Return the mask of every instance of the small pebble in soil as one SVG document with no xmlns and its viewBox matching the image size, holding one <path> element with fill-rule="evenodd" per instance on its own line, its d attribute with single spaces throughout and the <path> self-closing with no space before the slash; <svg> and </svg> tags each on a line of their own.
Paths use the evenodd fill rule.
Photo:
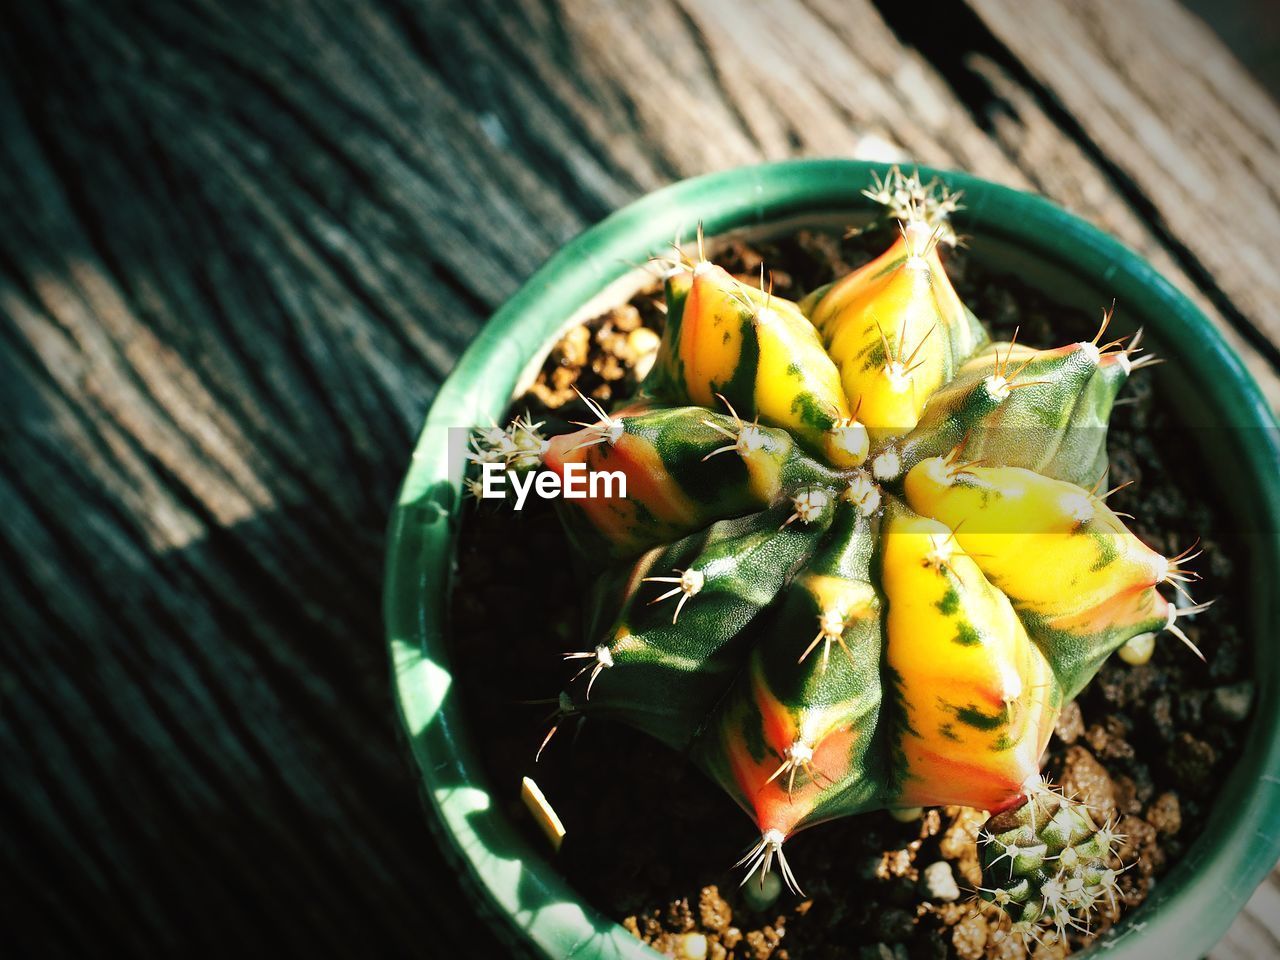
<svg viewBox="0 0 1280 960">
<path fill-rule="evenodd" d="M 1116 808 L 1113 782 L 1106 770 L 1087 748 L 1075 744 L 1067 750 L 1064 761 L 1064 768 L 1060 778 L 1060 786 L 1065 794 L 1076 798 L 1095 810 L 1105 818 L 1111 816 Z"/>
<path fill-rule="evenodd" d="M 1146 819 L 1159 834 L 1173 835 L 1179 832 L 1182 822 L 1180 804 L 1176 793 L 1169 791 L 1162 794 L 1151 804 L 1146 813 Z"/>
<path fill-rule="evenodd" d="M 949 902 L 957 900 L 960 896 L 960 890 L 957 884 L 950 864 L 945 861 L 938 861 L 931 864 L 923 870 L 921 878 L 921 885 L 927 897 L 931 900 Z"/>
<path fill-rule="evenodd" d="M 1109 759 L 1128 759 L 1134 756 L 1133 748 L 1128 741 L 1129 725 L 1127 719 L 1119 715 L 1113 715 L 1105 718 L 1102 723 L 1090 725 L 1085 732 L 1085 739 L 1098 757 Z"/>
<path fill-rule="evenodd" d="M 717 887 L 713 885 L 706 887 L 701 891 L 699 901 L 699 914 L 701 925 L 706 929 L 718 933 L 722 933 L 729 928 L 732 920 L 732 910 L 726 900 L 721 896 Z"/>
<path fill-rule="evenodd" d="M 687 933 L 680 939 L 678 956 L 683 960 L 705 960 L 708 952 L 708 941 L 705 935 L 698 933 Z"/>
<path fill-rule="evenodd" d="M 984 956 L 988 938 L 988 924 L 985 918 L 977 913 L 960 920 L 953 928 L 952 943 L 959 960 L 979 960 Z"/>
<path fill-rule="evenodd" d="M 1219 687 L 1212 692 L 1212 710 L 1217 718 L 1228 723 L 1238 723 L 1247 718 L 1252 704 L 1254 688 L 1251 682 L 1245 681 L 1240 683 Z"/>
<path fill-rule="evenodd" d="M 744 937 L 747 950 L 746 956 L 754 960 L 770 960 L 785 934 L 785 929 L 779 919 L 776 926 L 768 925 L 760 929 L 747 932 Z"/>
<path fill-rule="evenodd" d="M 1055 734 L 1064 744 L 1073 744 L 1084 732 L 1085 727 L 1081 710 L 1078 702 L 1072 701 L 1064 706 L 1055 727 Z"/>
</svg>

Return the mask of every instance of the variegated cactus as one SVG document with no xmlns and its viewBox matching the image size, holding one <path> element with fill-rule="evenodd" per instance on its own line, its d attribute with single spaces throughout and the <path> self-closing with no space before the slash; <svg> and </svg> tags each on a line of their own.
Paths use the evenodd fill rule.
<svg viewBox="0 0 1280 960">
<path fill-rule="evenodd" d="M 593 577 L 589 645 L 567 656 L 579 669 L 560 701 L 560 715 L 612 716 L 688 753 L 754 818 L 760 837 L 743 862 L 751 874 L 777 860 L 787 883 L 796 887 L 781 846 L 796 831 L 822 821 L 874 809 L 959 804 L 1014 818 L 989 836 L 982 896 L 1006 907 L 1025 928 L 1046 921 L 1062 927 L 1071 911 L 1110 891 L 1110 833 L 1043 786 L 1039 764 L 1062 705 L 1080 692 L 1111 653 L 1137 635 L 1177 628 L 1182 611 L 1159 591 L 1195 576 L 1140 542 L 1105 502 L 1106 426 L 1117 391 L 1142 363 L 1135 340 L 1104 342 L 1107 318 L 1093 340 L 1048 350 L 995 342 L 956 295 L 938 254 L 956 198 L 896 172 L 869 191 L 902 223 L 899 237 L 880 257 L 796 304 L 741 282 L 702 256 L 673 263 L 666 279 L 667 322 L 657 360 L 635 403 L 545 442 L 527 422 L 478 443 L 483 457 L 530 461 L 562 474 L 569 463 L 626 474 L 628 498 L 562 500 L 563 522 Z M 1082 877 L 1088 896 L 1048 895 Z"/>
</svg>

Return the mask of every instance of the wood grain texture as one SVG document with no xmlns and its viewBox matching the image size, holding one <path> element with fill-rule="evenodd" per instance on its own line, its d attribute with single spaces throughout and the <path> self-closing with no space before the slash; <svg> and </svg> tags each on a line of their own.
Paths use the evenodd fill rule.
<svg viewBox="0 0 1280 960">
<path fill-rule="evenodd" d="M 1098 0 L 1073 0 L 1069 3 L 1027 4 L 1011 0 L 971 0 L 986 25 L 1052 94 L 1094 151 L 1149 204 L 1146 218 L 1220 303 L 1243 314 L 1271 344 L 1280 341 L 1280 275 L 1271 252 L 1280 232 L 1280 107 L 1217 42 L 1207 27 L 1180 6 L 1157 0 L 1109 3 Z"/>
<path fill-rule="evenodd" d="M 323 954 L 435 952 L 432 945 L 484 943 L 456 903 L 420 817 L 414 779 L 397 743 L 378 609 L 384 521 L 414 433 L 439 383 L 486 316 L 565 240 L 621 204 L 672 179 L 767 158 L 809 155 L 904 155 L 1047 193 L 1136 246 L 1229 329 L 1277 401 L 1275 277 L 1255 255 L 1277 248 L 1274 107 L 1171 2 L 1144 2 L 1146 47 L 1134 52 L 1089 24 L 1130 12 L 1000 8 L 994 0 L 956 7 L 950 31 L 864 0 L 782 0 L 753 4 L 666 0 L 609 4 L 570 0 L 186 2 L 52 2 L 0 8 L 0 393 L 6 413 L 0 450 L 0 605 L 8 625 L 0 653 L 0 857 L 11 879 L 0 917 L 16 952 L 167 954 L 193 947 Z M 1089 46 L 1088 62 L 1049 52 L 1068 40 Z M 1136 102 L 1141 130 L 1113 129 Z M 1192 189 L 1206 170 L 1222 192 Z M 1158 23 L 1175 24 L 1165 51 Z"/>
</svg>

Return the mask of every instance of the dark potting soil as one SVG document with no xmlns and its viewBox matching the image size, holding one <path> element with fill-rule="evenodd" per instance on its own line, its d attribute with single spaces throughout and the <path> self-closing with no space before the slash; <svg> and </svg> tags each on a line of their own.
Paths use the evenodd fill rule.
<svg viewBox="0 0 1280 960">
<path fill-rule="evenodd" d="M 788 841 L 788 857 L 806 896 L 783 895 L 765 909 L 752 909 L 731 866 L 757 835 L 749 819 L 684 757 L 621 725 L 599 720 L 565 724 L 535 766 L 534 754 L 547 731 L 551 702 L 569 677 L 559 654 L 591 645 L 580 633 L 583 585 L 574 578 L 571 557 L 550 502 L 530 497 L 521 513 L 472 501 L 464 517 L 452 611 L 453 654 L 472 738 L 480 747 L 495 794 L 585 899 L 660 951 L 673 956 L 790 960 L 1023 957 L 1021 941 L 1000 936 L 993 908 L 978 909 L 969 896 L 979 880 L 975 839 L 984 814 L 958 807 L 931 809 L 905 824 L 882 812 L 848 818 L 809 829 Z M 1151 661 L 1134 667 L 1113 656 L 1082 696 L 1065 710 L 1048 751 L 1046 773 L 1069 792 L 1119 819 L 1124 845 L 1120 911 L 1133 910 L 1196 837 L 1243 737 L 1253 695 L 1245 641 L 1235 624 L 1244 607 L 1231 573 L 1245 545 L 1231 541 L 1228 521 L 1201 479 L 1206 468 L 1174 441 L 1173 419 L 1148 371 L 1137 371 L 1124 388 L 1110 426 L 1111 486 L 1136 481 L 1108 500 L 1145 542 L 1169 556 L 1200 540 L 1196 599 L 1218 599 L 1207 612 L 1180 623 L 1209 660 L 1205 665 L 1171 635 L 1160 635 Z M 654 350 L 664 317 L 657 284 L 631 301 L 571 331 L 553 351 L 535 385 L 510 411 L 557 423 L 594 419 L 573 394 L 573 386 L 606 404 L 630 395 Z M 1001 340 L 1020 327 L 1020 342 L 1049 347 L 1093 337 L 1100 312 L 1056 303 L 1017 281 L 982 269 L 960 250 L 944 253 L 948 273 L 963 299 Z M 723 245 L 714 258 L 748 283 L 756 283 L 762 258 L 772 272 L 775 293 L 793 299 L 857 266 L 888 244 L 887 235 L 846 237 L 802 231 L 777 243 Z M 518 799 L 520 779 L 533 776 L 568 828 L 562 850 L 555 856 Z M 1035 949 L 1044 959 L 1078 949 L 1116 920 L 1113 912 L 1094 917 L 1092 933 Z"/>
</svg>

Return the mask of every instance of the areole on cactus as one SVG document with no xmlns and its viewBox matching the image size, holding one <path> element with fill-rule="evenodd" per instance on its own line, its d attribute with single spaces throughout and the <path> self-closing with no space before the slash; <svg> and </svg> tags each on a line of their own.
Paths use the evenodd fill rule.
<svg viewBox="0 0 1280 960">
<path fill-rule="evenodd" d="M 781 850 L 788 836 L 824 820 L 877 809 L 956 804 L 993 813 L 984 841 L 982 897 L 1004 908 L 1020 928 L 1064 928 L 1114 889 L 1111 828 L 1043 785 L 1039 765 L 1060 710 L 1084 688 L 1109 655 L 1137 635 L 1179 630 L 1176 620 L 1197 607 L 1177 607 L 1159 588 L 1185 592 L 1187 556 L 1166 559 L 1140 542 L 1106 504 L 1106 426 L 1116 395 L 1131 372 L 1149 361 L 1137 339 L 1105 341 L 1109 311 L 1093 340 L 1045 350 L 991 340 L 949 282 L 938 247 L 956 239 L 947 220 L 958 198 L 896 171 L 866 192 L 900 222 L 899 236 L 880 257 L 795 304 L 737 279 L 704 257 L 671 261 L 665 280 L 667 320 L 656 362 L 634 402 L 548 441 L 526 420 L 476 437 L 476 458 L 560 472 L 571 462 L 626 475 L 627 498 L 562 500 L 558 506 L 567 532 L 592 575 L 587 645 L 565 656 L 578 672 L 559 700 L 558 716 L 611 716 L 687 753 L 754 819 L 760 837 L 742 861 L 751 875 L 777 860 L 788 885 L 799 888 Z"/>
</svg>

